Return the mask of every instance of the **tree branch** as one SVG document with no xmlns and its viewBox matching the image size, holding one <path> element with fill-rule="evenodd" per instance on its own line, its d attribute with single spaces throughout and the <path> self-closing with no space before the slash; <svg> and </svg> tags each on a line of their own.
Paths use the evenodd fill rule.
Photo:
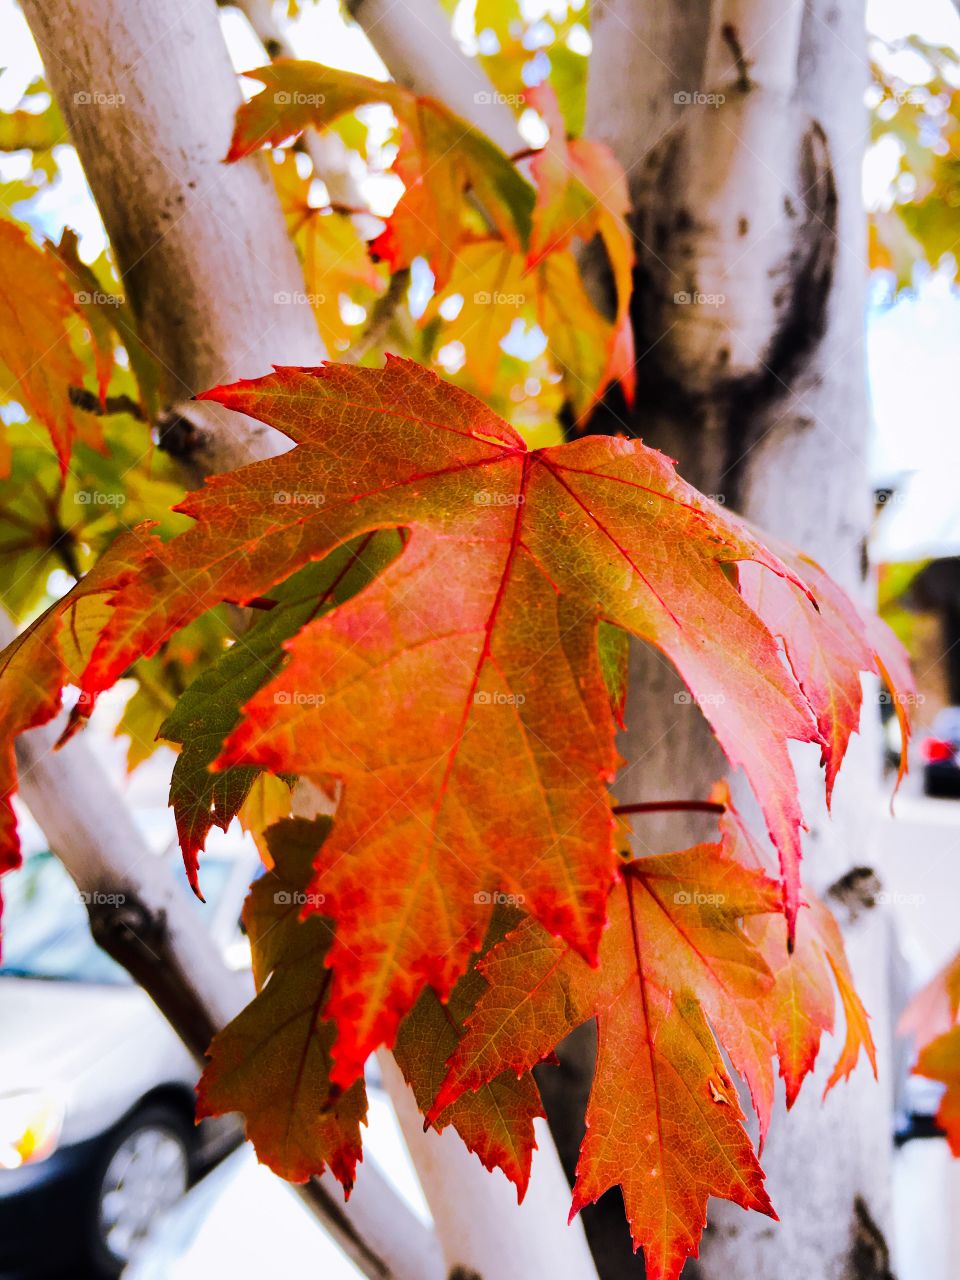
<svg viewBox="0 0 960 1280">
<path fill-rule="evenodd" d="M 720 815 L 726 812 L 727 805 L 719 802 L 696 800 L 675 800 L 671 801 L 625 803 L 613 806 L 612 812 L 617 815 L 627 816 L 637 814 L 677 812 L 695 812 Z"/>
<path fill-rule="evenodd" d="M 454 39 L 449 18 L 435 0 L 346 0 L 347 13 L 360 25 L 396 80 L 417 93 L 435 98 L 482 132 L 509 155 L 528 146 L 520 133 L 511 107 L 494 88 L 477 60 L 466 55 Z"/>
</svg>

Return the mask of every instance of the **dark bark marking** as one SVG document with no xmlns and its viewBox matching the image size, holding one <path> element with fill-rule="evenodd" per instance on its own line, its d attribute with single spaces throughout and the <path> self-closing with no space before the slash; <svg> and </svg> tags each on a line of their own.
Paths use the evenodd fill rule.
<svg viewBox="0 0 960 1280">
<path fill-rule="evenodd" d="M 827 889 L 826 896 L 832 903 L 845 909 L 849 922 L 854 922 L 866 911 L 876 907 L 878 894 L 882 891 L 882 883 L 874 870 L 866 866 L 854 866 Z"/>
<path fill-rule="evenodd" d="M 846 1280 L 895 1280 L 891 1267 L 890 1253 L 885 1237 L 871 1215 L 868 1205 L 862 1196 L 858 1195 L 854 1198 L 853 1211 L 853 1238 L 845 1274 Z"/>
</svg>

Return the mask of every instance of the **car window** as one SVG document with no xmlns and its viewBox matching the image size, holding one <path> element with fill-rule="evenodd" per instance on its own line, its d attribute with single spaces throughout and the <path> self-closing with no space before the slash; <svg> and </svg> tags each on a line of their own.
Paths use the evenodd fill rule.
<svg viewBox="0 0 960 1280">
<path fill-rule="evenodd" d="M 86 907 L 67 872 L 50 851 L 29 856 L 21 868 L 4 876 L 3 957 L 0 976 L 19 976 L 121 986 L 132 981 L 126 971 L 97 946 L 90 932 Z M 210 919 L 230 878 L 231 866 L 229 859 L 208 859 L 204 869 L 204 892 L 208 905 L 201 904 L 189 890 L 179 862 L 172 870 L 196 909 Z"/>
</svg>

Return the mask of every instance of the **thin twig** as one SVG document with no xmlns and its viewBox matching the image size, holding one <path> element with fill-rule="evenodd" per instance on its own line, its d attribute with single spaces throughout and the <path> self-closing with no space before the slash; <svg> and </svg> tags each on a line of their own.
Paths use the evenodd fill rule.
<svg viewBox="0 0 960 1280">
<path fill-rule="evenodd" d="M 356 343 L 352 345 L 342 358 L 345 363 L 356 364 L 385 337 L 395 314 L 402 301 L 409 283 L 410 275 L 410 268 L 403 268 L 392 276 L 388 290 L 374 305 L 369 324 Z"/>
<path fill-rule="evenodd" d="M 84 388 L 71 386 L 69 390 L 69 400 L 73 406 L 96 416 L 108 416 L 116 414 L 127 414 L 140 421 L 146 421 L 144 412 L 140 404 L 127 394 L 106 397 L 102 402 L 97 394 Z"/>
<path fill-rule="evenodd" d="M 613 806 L 613 813 L 618 816 L 636 814 L 660 812 L 699 812 L 719 815 L 726 812 L 727 806 L 723 803 L 719 802 L 696 800 L 671 800 L 665 801 L 632 803 Z"/>
</svg>

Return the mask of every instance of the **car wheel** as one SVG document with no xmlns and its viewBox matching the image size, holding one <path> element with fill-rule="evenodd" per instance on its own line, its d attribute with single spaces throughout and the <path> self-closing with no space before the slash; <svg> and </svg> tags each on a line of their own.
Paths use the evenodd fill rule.
<svg viewBox="0 0 960 1280">
<path fill-rule="evenodd" d="M 155 1217 L 176 1203 L 189 1187 L 191 1166 L 191 1133 L 185 1121 L 171 1108 L 160 1105 L 150 1105 L 131 1116 L 113 1135 L 98 1163 L 93 1218 L 92 1259 L 97 1274 L 106 1277 L 118 1277 L 142 1243 Z"/>
</svg>

